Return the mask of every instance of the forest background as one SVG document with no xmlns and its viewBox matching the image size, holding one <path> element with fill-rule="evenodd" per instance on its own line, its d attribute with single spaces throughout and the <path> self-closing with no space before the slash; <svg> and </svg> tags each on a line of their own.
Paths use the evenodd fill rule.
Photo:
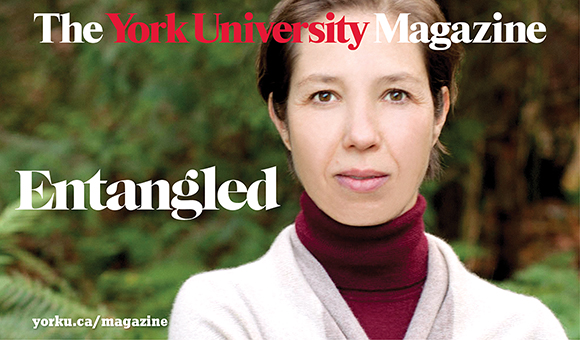
<svg viewBox="0 0 580 340">
<path fill-rule="evenodd" d="M 137 13 L 135 20 L 146 22 L 165 21 L 165 14 L 176 13 L 177 21 L 192 22 L 192 13 L 222 13 L 223 20 L 240 22 L 247 11 L 254 13 L 254 21 L 265 21 L 276 0 L 185 1 L 37 0 L 3 0 L 0 4 L 0 280 L 0 338 L 165 338 L 166 328 L 40 328 L 33 331 L 31 318 L 60 317 L 168 317 L 174 297 L 182 282 L 196 272 L 246 263 L 261 256 L 281 229 L 292 222 L 298 210 L 299 185 L 287 174 L 283 147 L 256 89 L 254 66 L 257 44 L 150 44 L 114 44 L 115 32 L 105 13 Z M 475 1 L 441 0 L 448 21 L 492 21 L 493 12 L 501 11 L 504 21 L 543 22 L 547 27 L 547 39 L 541 44 L 468 44 L 461 71 L 459 100 L 441 137 L 451 154 L 444 159 L 446 170 L 440 181 L 425 183 L 422 190 L 430 205 L 425 217 L 428 230 L 449 240 L 468 267 L 480 275 L 510 289 L 539 297 L 558 315 L 570 338 L 580 338 L 579 245 L 580 140 L 579 135 L 579 10 L 577 0 L 537 0 Z M 168 211 L 18 211 L 19 177 L 15 170 L 50 170 L 53 181 L 91 178 L 98 169 L 109 183 L 122 179 L 179 181 L 189 169 L 201 169 L 216 165 L 218 183 L 233 178 L 249 183 L 262 177 L 260 169 L 278 166 L 278 209 L 267 211 L 243 210 L 206 212 L 193 221 L 175 221 Z M 33 12 L 71 13 L 71 19 L 85 24 L 94 20 L 104 25 L 105 36 L 99 44 L 41 44 L 41 20 L 33 21 Z M 60 41 L 60 25 L 53 25 L 53 36 Z M 206 20 L 208 33 L 214 20 Z"/>
</svg>

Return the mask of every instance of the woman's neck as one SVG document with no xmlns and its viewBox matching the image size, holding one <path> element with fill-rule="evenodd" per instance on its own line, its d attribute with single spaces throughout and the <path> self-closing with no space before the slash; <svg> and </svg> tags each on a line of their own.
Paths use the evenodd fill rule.
<svg viewBox="0 0 580 340">
<path fill-rule="evenodd" d="M 304 191 L 300 201 L 302 209 L 295 221 L 298 237 L 304 245 L 317 259 L 326 270 L 337 287 L 344 290 L 382 291 L 399 289 L 415 285 L 426 278 L 428 246 L 422 217 L 426 207 L 426 200 L 420 194 L 414 207 L 395 219 L 377 226 L 365 227 L 358 227 L 341 224 L 331 218 L 318 208 L 308 195 Z"/>
</svg>

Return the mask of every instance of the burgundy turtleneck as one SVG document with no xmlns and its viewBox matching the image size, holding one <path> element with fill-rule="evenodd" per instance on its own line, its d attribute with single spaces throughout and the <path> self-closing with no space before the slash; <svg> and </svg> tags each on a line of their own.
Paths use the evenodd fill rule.
<svg viewBox="0 0 580 340">
<path fill-rule="evenodd" d="M 300 201 L 302 210 L 298 215 L 295 222 L 298 237 L 303 244 L 324 267 L 370 339 L 403 339 L 419 299 L 427 273 L 428 243 L 424 231 L 423 216 L 426 206 L 425 200 L 420 194 L 414 207 L 395 219 L 380 225 L 368 227 L 356 227 L 339 223 L 321 211 L 307 194 L 303 193 Z"/>
</svg>

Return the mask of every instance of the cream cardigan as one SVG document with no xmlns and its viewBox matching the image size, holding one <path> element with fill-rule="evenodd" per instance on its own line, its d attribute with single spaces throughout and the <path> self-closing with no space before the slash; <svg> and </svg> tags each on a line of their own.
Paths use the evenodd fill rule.
<svg viewBox="0 0 580 340">
<path fill-rule="evenodd" d="M 368 339 L 364 331 L 324 269 L 302 244 L 297 237 L 293 224 L 282 231 L 266 254 L 256 261 L 236 268 L 212 271 L 196 275 L 187 280 L 181 288 L 175 300 L 169 326 L 169 339 L 297 339 Z M 449 245 L 428 233 L 429 249 L 428 274 L 422 294 L 404 339 L 456 339 L 464 340 L 489 339 L 524 340 L 543 339 L 550 340 L 567 339 L 564 330 L 551 311 L 537 299 L 503 290 L 479 278 L 465 269 Z"/>
</svg>

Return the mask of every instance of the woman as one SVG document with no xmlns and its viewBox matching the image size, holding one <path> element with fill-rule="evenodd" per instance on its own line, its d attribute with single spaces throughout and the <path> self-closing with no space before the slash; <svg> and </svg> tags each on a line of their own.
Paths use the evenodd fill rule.
<svg viewBox="0 0 580 340">
<path fill-rule="evenodd" d="M 261 47 L 258 63 L 258 83 L 261 94 L 268 103 L 269 113 L 289 153 L 290 165 L 305 190 L 301 200 L 302 209 L 295 222 L 279 235 L 267 254 L 255 262 L 237 268 L 203 273 L 190 278 L 182 287 L 175 301 L 169 329 L 170 339 L 428 339 L 566 339 L 564 331 L 552 313 L 537 300 L 502 290 L 476 277 L 465 269 L 446 242 L 424 232 L 422 217 L 426 204 L 418 190 L 426 174 L 432 176 L 438 169 L 439 136 L 454 97 L 455 73 L 461 54 L 457 45 L 445 51 L 431 51 L 425 45 L 382 41 L 375 44 L 373 34 L 366 34 L 356 51 L 349 50 L 347 44 L 307 43 L 281 44 L 271 39 Z M 393 23 L 399 13 L 410 13 L 410 21 L 431 23 L 445 21 L 436 3 L 429 0 L 399 1 L 289 0 L 280 2 L 272 14 L 270 22 L 328 22 L 326 14 L 331 11 L 337 19 L 344 16 L 348 22 L 369 22 L 368 32 L 376 32 L 374 12 L 385 13 Z M 355 39 L 348 30 L 345 38 Z"/>
</svg>

